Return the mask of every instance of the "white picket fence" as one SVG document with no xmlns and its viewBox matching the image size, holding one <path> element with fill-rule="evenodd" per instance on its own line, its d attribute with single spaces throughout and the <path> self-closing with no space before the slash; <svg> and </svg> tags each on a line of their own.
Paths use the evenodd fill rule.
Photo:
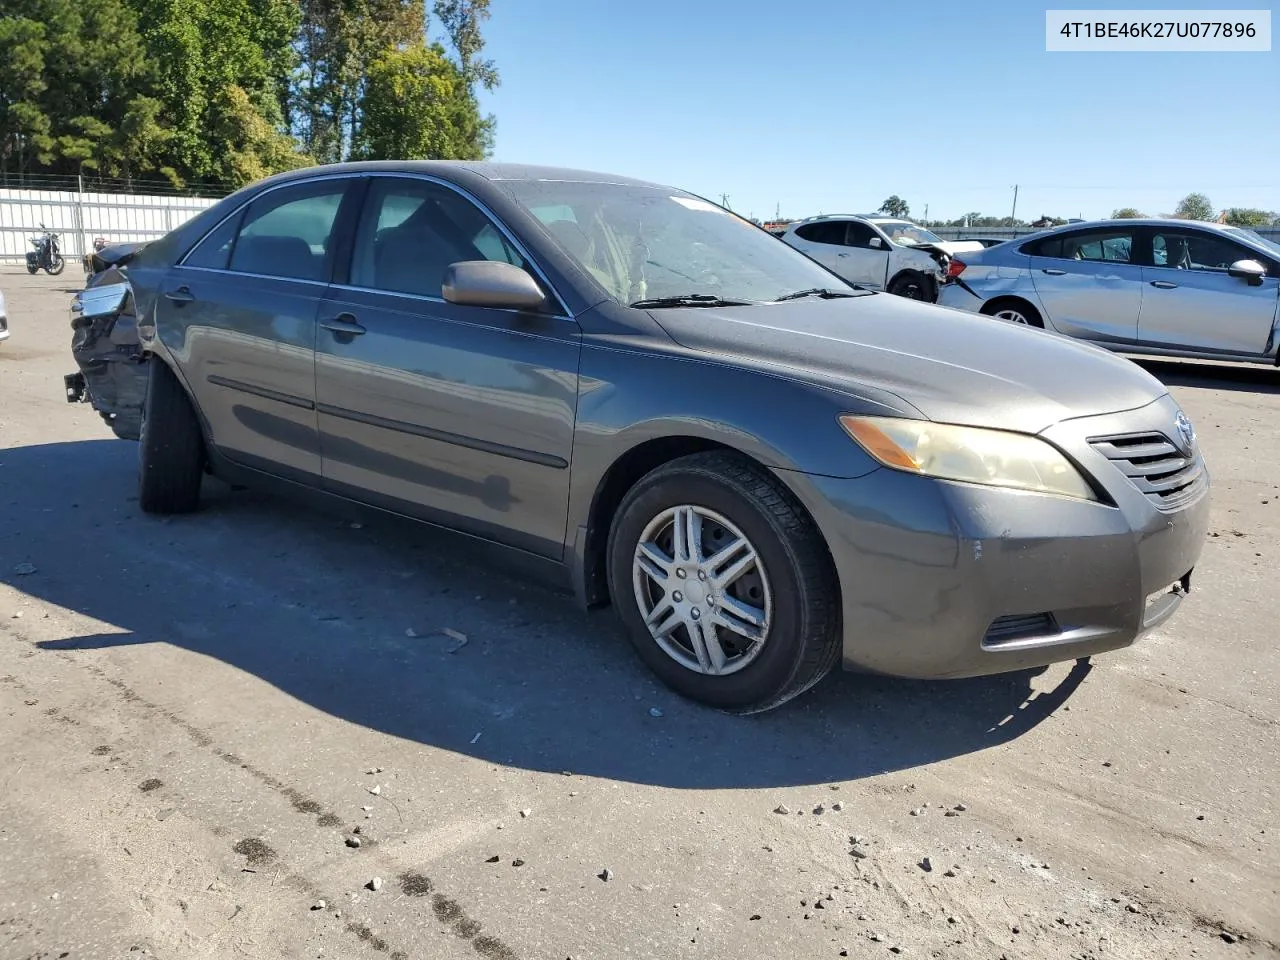
<svg viewBox="0 0 1280 960">
<path fill-rule="evenodd" d="M 43 227 L 59 234 L 60 251 L 70 261 L 92 250 L 94 238 L 101 237 L 110 243 L 156 239 L 217 202 L 217 198 L 69 192 L 27 189 L 0 189 L 0 261 L 23 261 L 27 250 L 33 249 L 29 239 L 43 233 Z"/>
</svg>

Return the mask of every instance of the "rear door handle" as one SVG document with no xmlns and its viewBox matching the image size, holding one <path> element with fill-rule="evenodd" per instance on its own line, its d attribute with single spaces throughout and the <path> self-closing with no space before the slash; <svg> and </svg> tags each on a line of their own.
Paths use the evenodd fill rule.
<svg viewBox="0 0 1280 960">
<path fill-rule="evenodd" d="M 1150 281 L 1151 286 L 1162 289 L 1174 289 L 1178 287 L 1178 284 L 1172 282 L 1161 280 Z"/>
<path fill-rule="evenodd" d="M 183 285 L 174 290 L 168 291 L 163 295 L 168 299 L 176 304 L 182 304 L 192 302 L 196 299 L 187 286 Z"/>
<path fill-rule="evenodd" d="M 1042 273 L 1053 276 L 1061 276 L 1066 274 L 1065 270 L 1050 268 L 1042 268 Z"/>
<path fill-rule="evenodd" d="M 837 257 L 842 258 L 846 258 L 850 256 L 850 254 L 843 252 L 837 253 Z"/>
<path fill-rule="evenodd" d="M 320 321 L 320 326 L 332 332 L 339 342 L 349 342 L 355 336 L 366 333 L 366 328 L 357 321 L 355 316 L 349 313 L 344 313 L 335 317 Z"/>
</svg>

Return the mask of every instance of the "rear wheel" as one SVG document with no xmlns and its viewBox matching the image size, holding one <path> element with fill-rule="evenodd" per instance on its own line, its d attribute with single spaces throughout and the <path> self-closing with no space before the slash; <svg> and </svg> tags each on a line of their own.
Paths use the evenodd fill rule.
<svg viewBox="0 0 1280 960">
<path fill-rule="evenodd" d="M 742 714 L 774 708 L 813 686 L 834 666 L 840 649 L 840 620 L 837 582 L 825 545 L 812 521 L 777 480 L 742 456 L 709 452 L 681 458 L 649 472 L 626 495 L 616 514 L 609 542 L 609 581 L 613 602 L 639 656 L 668 686 L 685 696 L 717 708 Z"/>
<path fill-rule="evenodd" d="M 146 513 L 173 514 L 195 511 L 198 503 L 205 462 L 203 437 L 196 414 L 185 391 L 170 368 L 154 356 L 149 362 L 148 385 L 143 405 L 139 445 L 139 505 Z"/>
<path fill-rule="evenodd" d="M 1001 300 L 995 300 L 983 306 L 981 313 L 1012 323 L 1029 326 L 1043 328 L 1043 320 L 1037 310 L 1024 300 L 1010 298 Z"/>
</svg>

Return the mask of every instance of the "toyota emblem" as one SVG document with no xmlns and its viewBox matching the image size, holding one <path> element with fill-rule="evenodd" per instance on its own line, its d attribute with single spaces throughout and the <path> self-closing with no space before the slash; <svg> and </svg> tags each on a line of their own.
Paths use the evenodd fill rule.
<svg viewBox="0 0 1280 960">
<path fill-rule="evenodd" d="M 1189 455 L 1194 451 L 1196 435 L 1190 419 L 1180 410 L 1175 417 L 1175 426 L 1182 450 Z"/>
</svg>

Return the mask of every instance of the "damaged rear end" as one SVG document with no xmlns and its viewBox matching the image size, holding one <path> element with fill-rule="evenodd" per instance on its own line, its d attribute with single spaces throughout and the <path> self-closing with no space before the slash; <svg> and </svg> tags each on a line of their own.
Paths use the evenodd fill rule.
<svg viewBox="0 0 1280 960">
<path fill-rule="evenodd" d="M 140 435 L 142 408 L 147 382 L 147 370 L 137 332 L 133 295 L 126 276 L 117 264 L 93 276 L 85 289 L 76 294 L 71 306 L 72 354 L 80 371 L 64 377 L 67 400 L 72 403 L 89 402 L 117 436 L 123 439 L 138 440 Z"/>
</svg>

